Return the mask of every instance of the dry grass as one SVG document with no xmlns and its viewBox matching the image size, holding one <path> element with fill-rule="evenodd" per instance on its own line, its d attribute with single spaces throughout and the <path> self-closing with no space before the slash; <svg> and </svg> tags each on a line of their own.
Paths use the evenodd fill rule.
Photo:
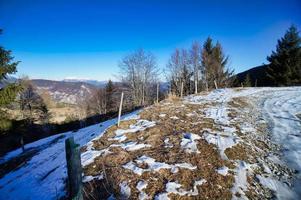
<svg viewBox="0 0 301 200">
<path fill-rule="evenodd" d="M 85 167 L 84 171 L 85 175 L 98 175 L 104 172 L 106 175 L 104 180 L 95 180 L 91 182 L 99 189 L 93 189 L 90 182 L 85 185 L 85 189 L 87 192 L 86 199 L 92 199 L 90 196 L 94 194 L 98 197 L 93 199 L 102 199 L 114 194 L 118 198 L 122 198 L 120 191 L 119 184 L 126 180 L 131 189 L 131 199 L 138 199 L 139 192 L 136 188 L 137 183 L 141 180 L 147 181 L 148 185 L 144 191 L 152 198 L 164 191 L 166 183 L 170 181 L 180 183 L 183 190 L 191 190 L 195 181 L 205 179 L 207 182 L 198 187 L 199 195 L 194 197 L 192 196 L 181 196 L 174 194 L 169 194 L 170 199 L 232 199 L 232 194 L 231 189 L 234 183 L 234 178 L 237 160 L 242 160 L 248 163 L 256 163 L 258 157 L 262 158 L 270 147 L 261 137 L 266 132 L 266 125 L 258 125 L 257 129 L 259 137 L 255 134 L 245 133 L 241 127 L 244 122 L 253 123 L 255 119 L 250 110 L 252 108 L 246 98 L 234 98 L 228 104 L 228 116 L 230 119 L 230 126 L 236 129 L 235 135 L 240 138 L 240 142 L 230 148 L 226 148 L 225 153 L 229 160 L 225 160 L 221 159 L 220 154 L 216 146 L 207 142 L 202 139 L 198 140 L 197 147 L 200 153 L 187 153 L 181 148 L 180 143 L 183 137 L 183 133 L 188 132 L 196 134 L 200 136 L 205 132 L 209 130 L 217 134 L 222 133 L 224 127 L 220 124 L 215 123 L 214 119 L 206 117 L 204 112 L 207 108 L 218 106 L 216 102 L 197 104 L 186 104 L 176 96 L 170 95 L 166 100 L 145 109 L 140 114 L 140 118 L 156 122 L 156 126 L 136 133 L 125 133 L 127 138 L 124 142 L 134 141 L 145 144 L 150 144 L 152 147 L 140 149 L 136 151 L 127 151 L 119 147 L 108 147 L 116 142 L 109 139 L 115 136 L 116 126 L 110 127 L 100 139 L 94 142 L 94 148 L 100 150 L 108 148 L 112 153 L 98 157 L 91 165 Z M 158 162 L 164 162 L 169 164 L 182 163 L 186 162 L 198 167 L 196 170 L 182 169 L 181 167 L 177 173 L 173 173 L 168 169 L 162 169 L 156 172 L 153 171 L 145 172 L 140 176 L 127 169 L 121 167 L 130 161 L 134 161 L 142 155 L 145 155 L 155 159 Z M 248 190 L 245 193 L 246 197 L 253 199 L 261 199 L 267 197 L 263 195 L 264 188 L 262 188 L 256 180 L 255 171 L 253 175 L 251 174 L 247 177 L 249 184 Z M 131 124 L 135 124 L 137 120 L 122 121 L 120 129 L 127 129 Z M 225 176 L 217 173 L 217 169 L 226 165 L 229 169 L 229 173 Z M 169 148 L 165 147 L 164 139 L 168 138 L 173 147 Z M 148 168 L 147 164 L 136 164 L 141 168 L 145 169 Z M 102 191 L 103 196 L 99 196 L 100 191 Z M 240 196 L 243 194 L 237 193 L 236 196 Z"/>
<path fill-rule="evenodd" d="M 184 105 L 180 100 L 169 100 L 148 108 L 140 113 L 141 118 L 156 122 L 156 126 L 136 133 L 126 133 L 127 140 L 123 142 L 131 141 L 135 141 L 146 144 L 150 144 L 152 148 L 146 148 L 135 151 L 127 151 L 119 147 L 110 147 L 112 153 L 96 158 L 95 162 L 85 168 L 84 173 L 88 175 L 98 175 L 105 170 L 106 174 L 106 180 L 98 181 L 94 181 L 98 188 L 102 188 L 106 187 L 108 191 L 107 194 L 112 193 L 120 198 L 119 184 L 126 180 L 131 188 L 131 199 L 138 199 L 139 191 L 135 188 L 139 180 L 143 180 L 147 181 L 148 185 L 145 191 L 151 198 L 165 190 L 165 184 L 169 181 L 176 181 L 181 184 L 183 189 L 188 190 L 192 190 L 194 181 L 204 179 L 208 182 L 198 187 L 200 195 L 196 197 L 181 196 L 173 194 L 169 196 L 172 199 L 231 199 L 232 195 L 230 189 L 233 185 L 234 179 L 232 174 L 225 176 L 218 174 L 216 170 L 221 167 L 227 165 L 231 166 L 230 162 L 221 159 L 219 153 L 214 145 L 208 143 L 204 140 L 199 140 L 197 146 L 200 153 L 187 153 L 181 148 L 180 143 L 184 132 L 191 132 L 201 136 L 205 129 L 219 129 L 214 126 L 213 120 L 204 117 L 203 112 L 204 105 Z M 140 176 L 121 166 L 143 155 L 146 155 L 153 158 L 158 162 L 164 162 L 169 164 L 182 163 L 186 162 L 198 167 L 196 170 L 192 170 L 179 168 L 179 172 L 174 174 L 168 169 L 162 169 L 158 172 L 145 172 Z M 113 126 L 106 131 L 103 137 L 94 142 L 94 148 L 100 150 L 108 147 L 112 144 L 117 142 L 108 139 L 115 136 L 116 126 Z M 127 129 L 130 125 L 135 123 L 135 120 L 121 122 L 121 129 Z M 171 148 L 166 148 L 164 142 L 165 138 L 169 138 L 169 143 L 174 146 Z M 87 183 L 86 189 L 90 194 L 94 192 Z M 141 168 L 148 168 L 147 163 L 139 166 Z M 194 117 L 187 115 L 188 113 L 192 113 Z M 174 115 L 179 119 L 171 119 Z M 159 114 L 165 114 L 164 118 Z"/>
</svg>

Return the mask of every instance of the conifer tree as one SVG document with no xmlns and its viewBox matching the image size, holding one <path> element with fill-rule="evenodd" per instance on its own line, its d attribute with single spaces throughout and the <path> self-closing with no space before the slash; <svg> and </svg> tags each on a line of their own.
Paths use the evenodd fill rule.
<svg viewBox="0 0 301 200">
<path fill-rule="evenodd" d="M 273 51 L 271 55 L 266 58 L 270 63 L 267 69 L 267 74 L 270 79 L 274 85 L 278 86 L 301 85 L 301 39 L 295 26 L 291 26 L 286 32 L 284 36 L 279 40 L 277 44 L 276 51 Z"/>
<path fill-rule="evenodd" d="M 112 81 L 110 79 L 106 85 L 105 89 L 106 97 L 106 111 L 109 112 L 114 110 L 115 108 L 115 103 L 114 96 L 113 96 L 115 91 L 115 87 Z"/>
<path fill-rule="evenodd" d="M 228 56 L 225 56 L 221 45 L 218 41 L 215 45 L 212 44 L 212 40 L 209 36 L 203 45 L 202 56 L 202 66 L 204 70 L 203 72 L 204 80 L 205 84 L 210 88 L 214 88 L 214 82 L 215 80 L 219 88 L 220 87 L 226 87 L 230 85 L 230 78 L 233 74 L 233 71 L 228 68 L 227 66 L 228 60 Z"/>
<path fill-rule="evenodd" d="M 7 50 L 1 46 L 0 47 L 0 131 L 3 130 L 7 130 L 10 126 L 10 121 L 8 120 L 6 115 L 3 109 L 7 105 L 14 101 L 15 98 L 20 88 L 17 84 L 9 83 L 7 81 L 8 75 L 13 74 L 17 72 L 16 68 L 19 62 L 13 62 L 13 58 L 11 54 L 11 51 Z M 2 31 L 0 28 L 0 33 L 1 35 Z"/>
</svg>

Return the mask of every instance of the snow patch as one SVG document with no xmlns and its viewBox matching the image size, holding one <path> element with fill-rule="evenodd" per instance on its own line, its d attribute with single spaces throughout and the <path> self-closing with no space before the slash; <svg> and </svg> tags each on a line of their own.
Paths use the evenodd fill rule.
<svg viewBox="0 0 301 200">
<path fill-rule="evenodd" d="M 192 170 L 197 169 L 197 167 L 192 165 L 188 163 L 166 164 L 168 163 L 160 162 L 156 162 L 156 160 L 150 157 L 143 155 L 135 160 L 135 162 L 131 161 L 122 166 L 124 167 L 122 168 L 128 169 L 139 175 L 141 175 L 145 172 L 154 171 L 158 171 L 162 169 L 171 169 L 171 172 L 175 172 L 175 174 L 178 170 L 178 168 L 180 168 Z M 147 164 L 148 168 L 144 169 L 141 168 L 136 165 L 136 163 L 139 164 L 143 164 L 143 163 Z"/>
<path fill-rule="evenodd" d="M 125 197 L 125 199 L 129 199 L 129 198 L 131 195 L 131 189 L 128 184 L 127 181 L 124 181 L 119 184 L 120 190 L 120 192 L 123 200 Z"/>
<path fill-rule="evenodd" d="M 208 143 L 213 144 L 217 146 L 220 152 L 221 157 L 225 160 L 228 159 L 224 152 L 226 149 L 231 147 L 237 144 L 237 139 L 233 136 L 223 136 L 219 134 L 211 134 L 207 132 L 206 131 L 203 135 L 203 137 Z"/>
<path fill-rule="evenodd" d="M 136 187 L 140 193 L 139 194 L 139 200 L 143 200 L 151 198 L 143 191 L 146 187 L 147 189 L 147 182 L 143 180 L 138 182 Z"/>
<path fill-rule="evenodd" d="M 167 200 L 169 199 L 168 194 L 172 194 L 170 193 L 176 194 L 182 196 L 197 196 L 199 193 L 197 187 L 201 185 L 207 182 L 206 181 L 205 179 L 200 179 L 202 180 L 196 181 L 194 182 L 193 189 L 187 191 L 181 188 L 182 186 L 182 185 L 176 182 L 168 182 L 165 187 L 166 187 L 165 192 L 159 194 L 155 196 L 155 199 L 158 200 Z"/>
<path fill-rule="evenodd" d="M 201 139 L 201 137 L 195 134 L 191 133 L 185 133 L 184 132 L 183 137 L 180 144 L 183 149 L 188 153 L 200 153 L 197 147 L 197 142 L 195 141 Z"/>
<path fill-rule="evenodd" d="M 217 173 L 222 174 L 220 175 L 226 176 L 228 173 L 229 168 L 225 166 L 222 167 L 218 169 L 217 168 Z"/>
</svg>

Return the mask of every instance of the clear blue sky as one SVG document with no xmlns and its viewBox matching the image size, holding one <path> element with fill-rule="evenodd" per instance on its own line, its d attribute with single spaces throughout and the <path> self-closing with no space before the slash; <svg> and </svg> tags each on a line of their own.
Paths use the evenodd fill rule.
<svg viewBox="0 0 301 200">
<path fill-rule="evenodd" d="M 213 39 L 221 41 L 225 51 L 230 57 L 230 67 L 234 68 L 236 73 L 266 62 L 266 57 L 275 47 L 277 40 L 291 24 L 295 24 L 300 31 L 301 25 L 301 0 L 254 0 L 200 1 L 185 0 L 179 1 L 175 0 L 163 1 L 155 0 L 121 1 L 109 0 L 105 1 L 99 0 L 84 0 L 80 1 L 74 0 L 0 0 L 0 28 L 4 29 L 4 34 L 0 36 L 0 45 L 12 50 L 16 60 L 22 61 L 18 68 L 18 75 L 28 75 L 33 78 L 61 79 L 68 77 L 88 78 L 102 80 L 113 78 L 118 71 L 118 61 L 126 54 L 138 48 L 144 48 L 153 52 L 157 58 L 159 68 L 164 68 L 171 52 L 177 47 L 187 47 L 195 40 L 202 42 L 210 35 Z"/>
</svg>

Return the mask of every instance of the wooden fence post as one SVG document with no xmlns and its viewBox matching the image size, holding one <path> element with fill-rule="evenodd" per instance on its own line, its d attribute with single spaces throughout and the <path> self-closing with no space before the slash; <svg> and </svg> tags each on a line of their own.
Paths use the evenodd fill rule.
<svg viewBox="0 0 301 200">
<path fill-rule="evenodd" d="M 25 150 L 24 143 L 23 135 L 21 135 L 20 143 L 21 143 L 22 152 L 26 151 Z"/>
<path fill-rule="evenodd" d="M 156 101 L 158 105 L 159 99 L 159 83 L 157 83 L 157 100 Z"/>
<path fill-rule="evenodd" d="M 182 81 L 181 83 L 181 95 L 180 93 L 181 97 L 180 95 L 181 99 L 183 96 L 183 91 L 184 87 L 183 89 L 184 86 Z"/>
<path fill-rule="evenodd" d="M 214 80 L 215 88 L 218 89 L 218 87 L 216 81 L 217 80 Z"/>
<path fill-rule="evenodd" d="M 76 200 L 83 200 L 82 187 L 82 171 L 80 153 L 80 146 L 74 142 L 74 139 L 75 138 L 71 137 L 65 140 L 66 159 L 67 163 L 68 181 L 68 193 L 69 199 Z"/>
<path fill-rule="evenodd" d="M 117 125 L 119 128 L 120 124 L 120 120 L 122 111 L 123 97 L 124 95 L 122 91 L 121 95 L 121 99 L 119 108 L 118 119 L 118 125 Z"/>
</svg>

